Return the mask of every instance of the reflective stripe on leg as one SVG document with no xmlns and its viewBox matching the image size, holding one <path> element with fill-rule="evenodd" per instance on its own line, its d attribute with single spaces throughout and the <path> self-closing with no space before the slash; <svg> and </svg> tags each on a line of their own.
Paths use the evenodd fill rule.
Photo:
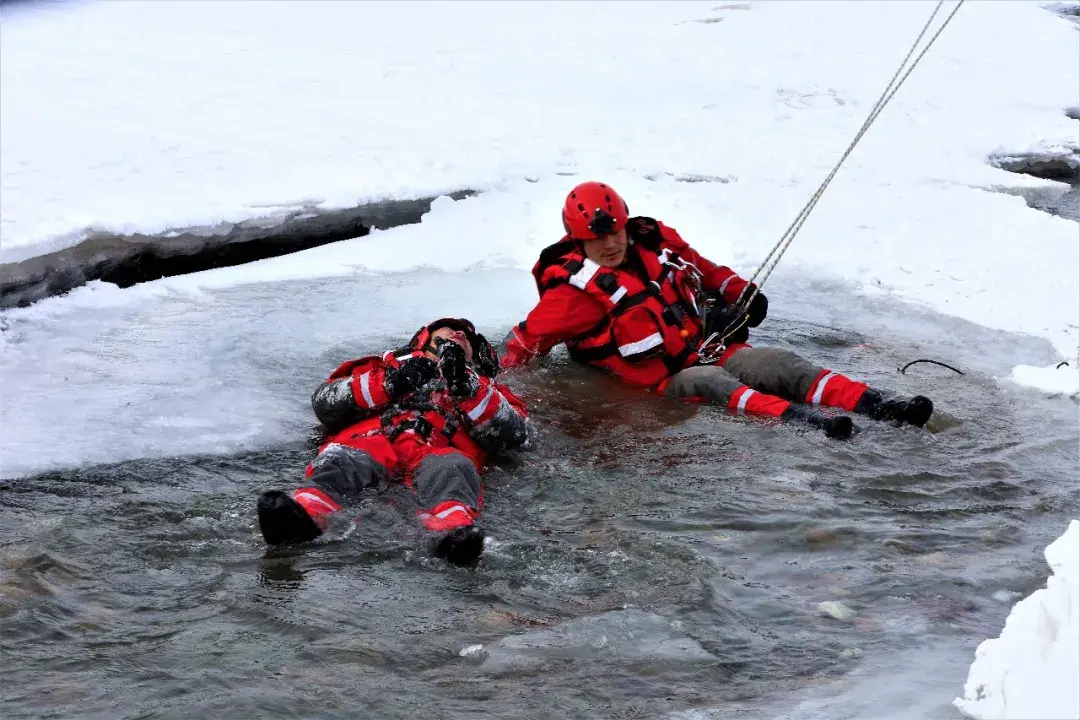
<svg viewBox="0 0 1080 720">
<path fill-rule="evenodd" d="M 293 490 L 293 499 L 301 506 L 320 528 L 325 527 L 325 517 L 340 510 L 341 506 L 322 490 L 314 487 L 306 487 Z"/>
<path fill-rule="evenodd" d="M 729 402 L 729 409 L 739 415 L 753 414 L 774 417 L 780 417 L 790 406 L 789 402 L 781 398 L 754 390 L 744 385 L 739 388 L 733 393 Z"/>
<path fill-rule="evenodd" d="M 422 510 L 418 511 L 418 517 L 422 525 L 429 530 L 441 532 L 464 526 L 472 525 L 476 516 L 476 512 L 458 501 L 446 501 L 427 511 Z"/>
<path fill-rule="evenodd" d="M 837 373 L 827 370 L 823 370 L 808 393 L 806 400 L 807 404 L 816 405 L 821 405 L 824 392 L 832 378 L 837 377 Z"/>
<path fill-rule="evenodd" d="M 806 403 L 816 406 L 822 406 L 839 408 L 849 412 L 853 410 L 867 388 L 867 384 L 855 381 L 839 373 L 829 370 L 823 370 L 807 394 Z"/>
</svg>

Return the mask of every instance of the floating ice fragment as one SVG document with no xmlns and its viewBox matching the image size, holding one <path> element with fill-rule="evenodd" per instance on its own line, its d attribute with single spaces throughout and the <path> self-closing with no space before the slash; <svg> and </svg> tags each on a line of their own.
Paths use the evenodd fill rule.
<svg viewBox="0 0 1080 720">
<path fill-rule="evenodd" d="M 853 619 L 858 614 L 853 610 L 839 601 L 825 601 L 818 604 L 819 611 L 836 619 L 847 622 Z"/>
</svg>

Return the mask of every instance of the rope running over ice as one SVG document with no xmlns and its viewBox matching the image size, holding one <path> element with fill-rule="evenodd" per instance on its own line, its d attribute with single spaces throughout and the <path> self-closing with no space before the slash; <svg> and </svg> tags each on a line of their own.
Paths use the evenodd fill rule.
<svg viewBox="0 0 1080 720">
<path fill-rule="evenodd" d="M 749 296 L 745 298 L 746 288 L 737 301 L 743 311 L 741 315 L 743 321 L 725 329 L 720 341 L 725 340 L 744 323 L 747 309 L 775 268 L 824 192 L 855 147 L 944 30 L 966 0 L 960 0 L 914 60 L 905 72 L 904 70 L 945 1 L 939 1 L 889 83 L 874 105 L 860 129 L 831 171 L 757 269 L 749 281 L 756 286 Z"/>
</svg>

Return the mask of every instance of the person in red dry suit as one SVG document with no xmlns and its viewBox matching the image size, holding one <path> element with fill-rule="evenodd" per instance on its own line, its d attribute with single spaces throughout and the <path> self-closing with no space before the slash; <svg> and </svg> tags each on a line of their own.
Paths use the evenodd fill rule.
<svg viewBox="0 0 1080 720">
<path fill-rule="evenodd" d="M 804 421 L 824 429 L 830 437 L 849 437 L 854 425 L 848 416 L 828 417 L 814 408 L 823 405 L 880 419 L 923 426 L 934 408 L 928 397 L 888 398 L 884 393 L 784 349 L 751 347 L 747 328 L 758 326 L 766 317 L 769 301 L 759 290 L 744 310 L 736 303 L 757 289 L 727 267 L 718 265 L 698 254 L 674 229 L 651 217 L 630 217 L 627 203 L 608 184 L 587 182 L 572 188 L 561 211 L 566 234 L 560 241 L 543 250 L 532 271 L 540 296 L 539 302 L 507 336 L 503 368 L 521 366 L 565 342 L 572 359 L 607 372 L 632 385 L 662 392 L 672 397 L 716 402 L 740 414 L 751 413 Z"/>
<path fill-rule="evenodd" d="M 289 492 L 267 491 L 257 500 L 258 524 L 268 545 L 306 542 L 321 536 L 328 517 L 364 491 L 392 478 L 400 478 L 414 491 L 420 504 L 419 519 L 424 528 L 436 534 L 432 552 L 456 565 L 468 565 L 482 553 L 485 532 L 475 524 L 482 505 L 481 472 L 491 454 L 530 446 L 532 432 L 524 403 L 496 379 L 500 360 L 488 341 L 467 319 L 442 318 L 418 330 L 405 348 L 348 361 L 339 366 L 312 396 L 313 411 L 330 435 L 306 470 L 307 485 Z"/>
</svg>

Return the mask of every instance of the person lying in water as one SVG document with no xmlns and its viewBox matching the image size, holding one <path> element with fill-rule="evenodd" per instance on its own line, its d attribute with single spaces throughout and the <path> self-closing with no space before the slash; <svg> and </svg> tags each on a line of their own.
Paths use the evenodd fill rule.
<svg viewBox="0 0 1080 720">
<path fill-rule="evenodd" d="M 759 291 L 743 310 L 737 302 L 757 289 L 728 267 L 717 265 L 696 252 L 674 229 L 650 217 L 630 217 L 627 203 L 609 185 L 589 181 L 574 187 L 565 200 L 562 215 L 566 236 L 542 251 L 532 271 L 540 297 L 538 304 L 508 334 L 502 362 L 504 368 L 520 367 L 565 342 L 571 358 L 611 374 L 626 383 L 677 398 L 705 400 L 723 405 L 740 414 L 751 413 L 803 421 L 823 429 L 832 438 L 847 438 L 853 430 L 853 421 L 845 415 L 830 417 L 815 409 L 820 406 L 839 408 L 877 420 L 924 426 L 934 409 L 928 397 L 888 398 L 886 393 L 811 362 L 786 349 L 751 347 L 748 328 L 760 325 L 769 310 L 766 296 Z"/>
<path fill-rule="evenodd" d="M 456 565 L 472 564 L 482 553 L 485 533 L 476 523 L 482 504 L 481 474 L 490 456 L 530 445 L 532 432 L 525 404 L 496 379 L 500 368 L 499 358 L 488 340 L 466 319 L 441 318 L 418 330 L 405 348 L 348 361 L 339 366 L 312 395 L 312 408 L 329 435 L 306 470 L 306 485 L 290 491 L 273 490 L 263 493 L 257 503 L 258 524 L 266 542 L 271 545 L 302 543 L 320 537 L 329 517 L 382 481 L 397 479 L 413 490 L 419 503 L 419 523 L 433 534 L 432 553 Z"/>
</svg>

